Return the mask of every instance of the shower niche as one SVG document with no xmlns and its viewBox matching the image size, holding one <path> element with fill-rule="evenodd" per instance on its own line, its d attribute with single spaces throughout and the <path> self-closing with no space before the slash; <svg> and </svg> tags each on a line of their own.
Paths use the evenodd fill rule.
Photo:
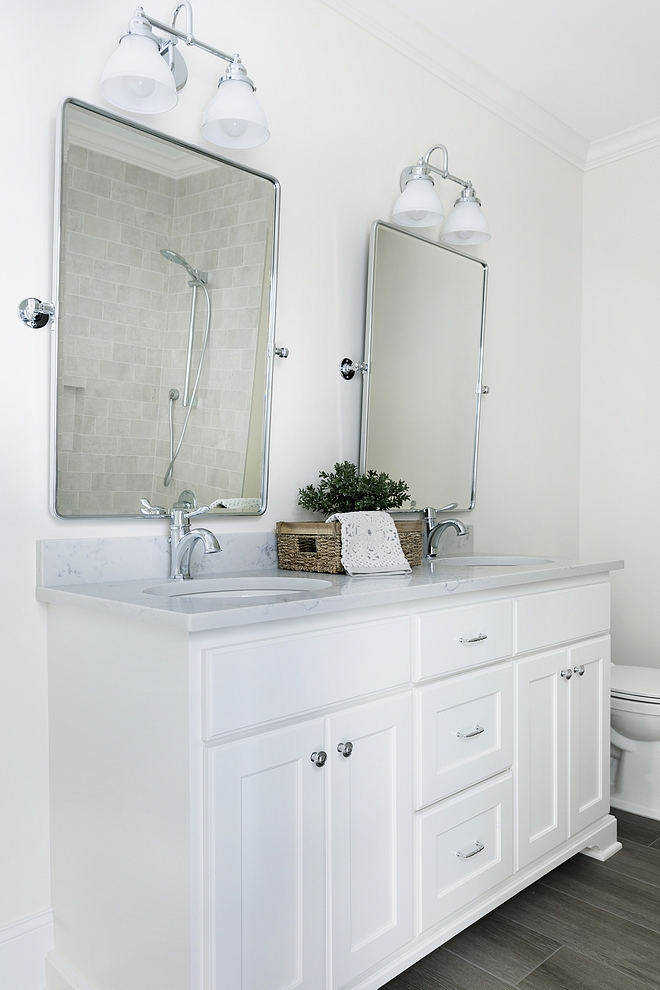
<svg viewBox="0 0 660 990">
<path fill-rule="evenodd" d="M 266 507 L 273 360 L 279 188 L 275 179 L 77 101 L 68 99 L 63 106 L 60 136 L 60 169 L 55 246 L 56 310 L 54 321 L 52 510 L 62 517 L 140 516 L 141 499 L 170 508 L 183 492 L 220 514 L 257 514 Z"/>
</svg>

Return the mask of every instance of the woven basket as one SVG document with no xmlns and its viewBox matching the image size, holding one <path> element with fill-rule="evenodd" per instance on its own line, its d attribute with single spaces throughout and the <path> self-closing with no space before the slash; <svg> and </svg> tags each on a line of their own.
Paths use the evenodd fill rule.
<svg viewBox="0 0 660 990">
<path fill-rule="evenodd" d="M 341 563 L 341 526 L 340 522 L 324 523 L 301 523 L 278 522 L 276 526 L 279 567 L 283 569 L 330 573 L 345 573 Z M 395 521 L 403 552 L 411 567 L 422 564 L 423 540 L 423 525 L 421 521 L 415 520 Z"/>
</svg>

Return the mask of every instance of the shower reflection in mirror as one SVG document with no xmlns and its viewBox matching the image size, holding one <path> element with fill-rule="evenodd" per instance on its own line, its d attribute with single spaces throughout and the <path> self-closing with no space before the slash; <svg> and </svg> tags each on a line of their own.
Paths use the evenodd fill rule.
<svg viewBox="0 0 660 990">
<path fill-rule="evenodd" d="M 169 390 L 169 463 L 162 483 L 166 487 L 171 483 L 175 462 L 185 437 L 191 411 L 197 400 L 198 389 L 208 342 L 211 322 L 211 300 L 206 284 L 208 280 L 208 273 L 193 269 L 181 255 L 171 249 L 161 249 L 160 253 L 164 258 L 185 268 L 190 276 L 189 285 L 192 291 L 190 318 L 186 355 L 186 362 L 183 399 L 182 404 L 186 412 L 181 428 L 179 439 L 175 448 L 174 441 L 174 404 L 179 398 L 179 392 L 175 387 Z M 199 287 L 203 290 L 206 300 L 206 314 L 205 327 L 193 386 L 191 391 L 190 386 L 195 334 L 197 295 Z"/>
</svg>

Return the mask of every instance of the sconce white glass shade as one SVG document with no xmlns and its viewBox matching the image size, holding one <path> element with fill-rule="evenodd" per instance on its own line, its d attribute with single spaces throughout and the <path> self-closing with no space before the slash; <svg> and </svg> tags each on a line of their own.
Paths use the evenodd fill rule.
<svg viewBox="0 0 660 990">
<path fill-rule="evenodd" d="M 109 59 L 103 71 L 100 89 L 103 96 L 109 103 L 121 109 L 141 113 L 158 113 L 167 111 L 176 106 L 178 99 L 174 78 L 165 59 L 160 55 L 158 43 L 148 36 L 141 34 L 128 34 L 122 38 L 118 48 Z"/>
<path fill-rule="evenodd" d="M 444 220 L 445 214 L 443 205 L 435 192 L 432 180 L 428 177 L 420 177 L 409 180 L 404 190 L 397 199 L 392 212 L 392 221 L 402 226 L 411 227 L 425 227 L 439 224 Z"/>
<path fill-rule="evenodd" d="M 485 242 L 491 238 L 488 223 L 478 204 L 473 201 L 463 201 L 459 200 L 448 218 L 440 237 L 442 242 L 459 246 L 465 246 Z"/>
<path fill-rule="evenodd" d="M 241 79 L 222 79 L 217 92 L 208 105 L 204 114 L 201 128 L 202 134 L 209 142 L 222 147 L 235 148 L 247 148 L 256 147 L 266 142 L 269 138 L 270 134 L 264 112 L 256 98 L 251 84 Z"/>
</svg>

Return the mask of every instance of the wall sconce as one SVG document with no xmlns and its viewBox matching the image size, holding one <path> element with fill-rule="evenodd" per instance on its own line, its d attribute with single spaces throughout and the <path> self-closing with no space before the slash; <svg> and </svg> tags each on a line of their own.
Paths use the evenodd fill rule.
<svg viewBox="0 0 660 990">
<path fill-rule="evenodd" d="M 448 172 L 448 151 L 444 145 L 438 144 L 430 148 L 424 157 L 420 157 L 416 165 L 403 169 L 400 181 L 401 194 L 396 201 L 392 215 L 392 221 L 405 227 L 426 227 L 442 223 L 445 218 L 444 208 L 434 189 L 434 182 L 431 173 L 435 173 L 462 186 L 463 190 L 440 235 L 440 240 L 446 243 L 465 246 L 490 240 L 489 225 L 481 210 L 481 202 L 476 196 L 471 181 L 465 181 Z M 439 148 L 443 153 L 443 166 L 439 169 L 429 163 L 430 155 Z"/>
<path fill-rule="evenodd" d="M 129 21 L 127 33 L 121 37 L 118 48 L 105 64 L 100 87 L 103 98 L 120 109 L 141 113 L 160 113 L 172 109 L 178 103 L 178 92 L 186 83 L 188 74 L 184 58 L 176 47 L 179 40 L 192 47 L 197 47 L 229 63 L 226 72 L 219 80 L 218 91 L 206 108 L 201 126 L 202 134 L 208 141 L 221 147 L 242 148 L 256 147 L 266 142 L 270 135 L 265 115 L 254 95 L 255 88 L 238 55 L 230 55 L 196 39 L 192 31 L 192 8 L 189 0 L 183 0 L 175 7 L 168 25 L 158 21 L 146 14 L 142 7 L 137 7 L 134 17 Z M 174 26 L 181 9 L 186 11 L 186 32 L 181 32 Z M 154 28 L 166 33 L 164 38 L 153 33 Z"/>
</svg>

